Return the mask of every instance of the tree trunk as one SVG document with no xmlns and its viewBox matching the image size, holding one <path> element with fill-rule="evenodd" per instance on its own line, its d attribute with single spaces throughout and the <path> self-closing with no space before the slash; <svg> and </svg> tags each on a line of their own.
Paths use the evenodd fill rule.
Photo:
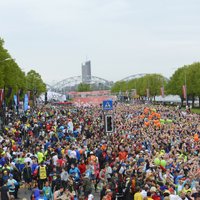
<svg viewBox="0 0 200 200">
<path fill-rule="evenodd" d="M 184 99 L 185 98 L 181 97 L 181 107 L 183 107 L 183 103 Z"/>
<path fill-rule="evenodd" d="M 200 95 L 199 97 L 199 109 L 200 107 Z"/>
<path fill-rule="evenodd" d="M 192 108 L 194 108 L 195 97 L 193 93 L 192 98 Z"/>
</svg>

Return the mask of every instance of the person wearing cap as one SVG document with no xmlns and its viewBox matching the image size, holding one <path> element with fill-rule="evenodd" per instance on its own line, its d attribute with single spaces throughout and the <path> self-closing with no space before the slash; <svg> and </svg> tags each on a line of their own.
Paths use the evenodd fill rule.
<svg viewBox="0 0 200 200">
<path fill-rule="evenodd" d="M 7 185 L 9 188 L 9 194 L 15 196 L 13 197 L 17 198 L 17 194 L 18 190 L 17 191 L 16 187 L 18 184 L 18 182 L 14 179 L 12 174 L 10 174 L 9 177 L 7 184 Z"/>
<path fill-rule="evenodd" d="M 107 189 L 105 193 L 107 194 L 101 199 L 104 200 L 112 200 L 112 191 L 109 189 Z"/>
<path fill-rule="evenodd" d="M 29 162 L 31 167 L 32 163 L 31 154 L 29 153 L 27 154 L 26 155 L 24 161 L 24 163 L 28 163 Z"/>
<path fill-rule="evenodd" d="M 92 165 L 96 164 L 97 161 L 98 163 L 98 159 L 95 155 L 93 151 L 91 151 L 89 156 L 88 159 L 88 163 L 91 163 Z"/>
<path fill-rule="evenodd" d="M 23 170 L 22 171 L 23 180 L 25 181 L 25 187 L 30 190 L 31 190 L 32 175 L 31 170 L 30 164 L 28 161 L 26 164 L 25 162 L 25 166 Z"/>
<path fill-rule="evenodd" d="M 7 170 L 2 170 L 1 174 L 2 172 L 2 180 L 3 184 L 5 181 L 6 183 L 9 178 L 9 171 Z"/>
<path fill-rule="evenodd" d="M 93 194 L 89 194 L 88 196 L 88 200 L 94 200 L 94 195 Z"/>
<path fill-rule="evenodd" d="M 160 195 L 157 194 L 157 188 L 153 186 L 150 188 L 150 191 L 152 195 L 152 199 L 155 200 L 160 200 L 161 199 Z"/>
<path fill-rule="evenodd" d="M 165 197 L 169 197 L 170 195 L 170 191 L 169 190 L 165 190 L 163 193 L 164 198 Z"/>
</svg>

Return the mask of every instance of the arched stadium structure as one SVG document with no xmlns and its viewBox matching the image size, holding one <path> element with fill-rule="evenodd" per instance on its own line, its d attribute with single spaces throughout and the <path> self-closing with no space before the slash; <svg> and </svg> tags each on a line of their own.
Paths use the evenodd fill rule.
<svg viewBox="0 0 200 200">
<path fill-rule="evenodd" d="M 75 77 L 70 77 L 58 82 L 52 86 L 48 85 L 47 86 L 48 91 L 52 91 L 62 93 L 76 89 L 79 84 L 82 83 L 82 76 L 73 76 Z M 105 79 L 99 77 L 93 76 L 91 76 L 91 79 L 89 83 L 90 84 L 97 87 L 97 88 L 104 89 L 110 89 L 113 83 L 112 81 L 109 81 Z"/>
<path fill-rule="evenodd" d="M 140 73 L 142 74 L 137 74 L 131 75 L 120 80 L 121 81 L 129 81 L 133 79 L 140 78 L 148 74 L 144 73 Z"/>
<path fill-rule="evenodd" d="M 47 90 L 50 91 L 61 93 L 64 93 L 68 91 L 72 91 L 77 89 L 78 84 L 82 83 L 82 76 L 73 76 L 75 77 L 70 77 L 56 83 L 57 84 L 51 85 L 47 84 Z M 93 76 L 91 76 L 91 81 L 88 83 L 94 86 L 99 89 L 109 89 L 112 87 L 113 83 L 112 81 L 109 81 L 105 79 L 99 77 Z M 144 77 L 148 73 L 139 73 L 141 74 L 137 74 L 131 75 L 120 80 L 121 81 L 129 81 L 133 79 Z M 165 77 L 167 81 L 169 80 Z"/>
</svg>

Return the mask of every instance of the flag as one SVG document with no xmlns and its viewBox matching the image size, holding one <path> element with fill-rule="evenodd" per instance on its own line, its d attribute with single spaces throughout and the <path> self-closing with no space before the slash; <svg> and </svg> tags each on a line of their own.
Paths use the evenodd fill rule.
<svg viewBox="0 0 200 200">
<path fill-rule="evenodd" d="M 183 98 L 186 99 L 187 97 L 187 93 L 186 89 L 187 91 L 186 85 L 183 85 L 183 89 L 182 87 L 183 91 Z"/>
<path fill-rule="evenodd" d="M 149 89 L 146 89 L 147 97 L 148 99 L 150 96 L 150 94 Z"/>
<path fill-rule="evenodd" d="M 28 109 L 28 105 L 29 99 L 28 98 L 28 94 L 25 94 L 24 99 L 24 111 L 27 111 Z"/>
<path fill-rule="evenodd" d="M 4 98 L 4 89 L 0 89 L 0 108 L 3 104 Z"/>
<path fill-rule="evenodd" d="M 161 87 L 161 95 L 163 99 L 164 97 L 164 87 Z"/>
<path fill-rule="evenodd" d="M 14 101 L 16 107 L 18 104 L 18 102 L 17 95 L 14 95 Z"/>
</svg>

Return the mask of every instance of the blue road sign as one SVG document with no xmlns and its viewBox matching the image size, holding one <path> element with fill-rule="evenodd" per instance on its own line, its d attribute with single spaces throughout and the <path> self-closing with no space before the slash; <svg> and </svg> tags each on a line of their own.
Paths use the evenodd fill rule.
<svg viewBox="0 0 200 200">
<path fill-rule="evenodd" d="M 113 110 L 113 101 L 111 100 L 104 100 L 103 103 L 103 110 Z"/>
</svg>

